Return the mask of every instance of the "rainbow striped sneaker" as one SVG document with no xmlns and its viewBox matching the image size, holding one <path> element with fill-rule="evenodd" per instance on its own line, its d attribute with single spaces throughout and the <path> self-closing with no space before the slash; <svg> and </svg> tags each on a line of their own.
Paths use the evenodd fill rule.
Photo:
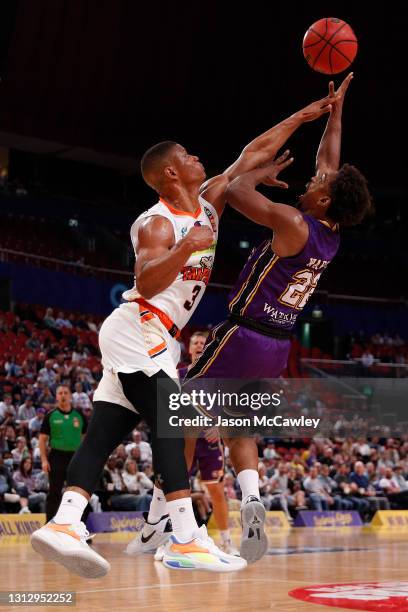
<svg viewBox="0 0 408 612">
<path fill-rule="evenodd" d="M 217 572 L 229 572 L 241 570 L 247 566 L 247 562 L 240 557 L 227 554 L 217 547 L 211 538 L 209 537 L 205 526 L 203 525 L 197 532 L 196 536 L 191 542 L 185 543 L 178 542 L 175 536 L 171 535 L 168 542 L 158 550 L 155 556 L 155 560 L 161 560 L 166 567 L 171 569 L 188 570 L 203 570 Z M 160 550 L 160 557 L 158 554 Z"/>
<path fill-rule="evenodd" d="M 99 578 L 106 575 L 110 569 L 110 564 L 101 556 L 92 549 L 86 542 L 90 535 L 83 522 L 70 525 L 65 525 L 57 524 L 52 520 L 44 526 L 34 532 L 31 537 L 31 544 L 34 550 L 41 555 L 47 560 L 54 561 L 62 565 L 71 572 L 85 578 Z"/>
</svg>

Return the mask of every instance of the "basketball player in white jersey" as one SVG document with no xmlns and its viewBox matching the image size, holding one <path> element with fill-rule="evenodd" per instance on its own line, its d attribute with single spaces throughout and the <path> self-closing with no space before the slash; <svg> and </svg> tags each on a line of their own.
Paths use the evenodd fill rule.
<svg viewBox="0 0 408 612">
<path fill-rule="evenodd" d="M 71 571 L 83 577 L 96 578 L 104 575 L 110 570 L 110 564 L 86 544 L 87 533 L 81 517 L 109 455 L 143 417 L 150 429 L 156 481 L 162 488 L 155 487 L 152 505 L 156 516 L 170 515 L 173 533 L 165 546 L 162 562 L 171 569 L 199 569 L 224 572 L 234 571 L 246 566 L 246 560 L 225 553 L 215 546 L 203 526 L 198 529 L 192 508 L 183 439 L 157 437 L 157 417 L 168 421 L 169 411 L 168 391 L 158 390 L 158 381 L 165 379 L 174 392 L 178 392 L 176 368 L 180 353 L 177 337 L 180 329 L 187 323 L 203 295 L 213 264 L 218 232 L 218 221 L 225 205 L 225 193 L 230 182 L 239 175 L 269 161 L 293 132 L 304 122 L 312 120 L 329 111 L 330 97 L 326 97 L 304 108 L 251 142 L 243 151 L 235 163 L 222 174 L 204 183 L 205 174 L 203 165 L 181 145 L 169 141 L 158 144 L 147 151 L 142 160 L 143 179 L 159 194 L 159 202 L 140 216 L 132 226 L 132 240 L 136 255 L 134 288 L 123 295 L 127 302 L 114 311 L 104 322 L 99 337 L 104 369 L 103 377 L 94 396 L 94 409 L 86 437 L 70 463 L 67 475 L 67 487 L 56 515 L 51 521 L 33 534 L 31 540 L 33 548 L 47 559 L 57 561 Z"/>
</svg>

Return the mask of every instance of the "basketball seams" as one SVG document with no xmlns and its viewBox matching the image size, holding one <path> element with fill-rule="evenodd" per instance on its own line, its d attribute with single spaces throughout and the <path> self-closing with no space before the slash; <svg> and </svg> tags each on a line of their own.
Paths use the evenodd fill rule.
<svg viewBox="0 0 408 612">
<path fill-rule="evenodd" d="M 326 42 L 326 43 L 323 47 L 319 52 L 316 57 L 312 65 L 313 69 L 319 58 L 323 52 L 327 45 L 331 43 L 331 41 L 337 33 L 341 31 L 341 29 L 347 25 L 346 22 L 343 22 L 341 26 L 336 30 Z"/>
<path fill-rule="evenodd" d="M 334 49 L 333 45 L 330 45 L 329 58 L 329 63 L 330 73 L 333 74 L 332 57 L 333 49 Z"/>
<path fill-rule="evenodd" d="M 336 45 L 345 42 L 353 42 L 351 41 L 337 41 L 339 42 L 332 46 L 332 50 L 330 51 L 334 50 L 335 51 L 344 58 L 350 63 L 354 60 L 354 59 L 355 58 L 351 59 L 343 52 L 338 49 Z"/>
<path fill-rule="evenodd" d="M 326 40 L 325 37 L 318 32 L 312 28 L 309 28 L 308 32 L 309 31 L 313 32 L 316 36 L 319 36 L 320 40 L 317 41 L 306 45 L 303 45 L 303 49 L 307 49 L 316 45 L 319 44 L 324 41 L 334 47 L 338 43 L 348 42 L 349 43 L 356 43 L 357 45 L 357 38 L 351 39 L 342 39 L 333 44 L 330 38 L 330 40 Z M 338 32 L 336 32 L 333 36 L 337 33 Z"/>
</svg>

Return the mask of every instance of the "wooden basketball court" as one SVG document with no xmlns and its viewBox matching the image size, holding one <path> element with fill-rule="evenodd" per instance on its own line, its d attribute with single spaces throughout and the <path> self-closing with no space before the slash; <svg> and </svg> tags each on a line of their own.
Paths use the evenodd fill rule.
<svg viewBox="0 0 408 612">
<path fill-rule="evenodd" d="M 209 572 L 196 572 L 170 571 L 161 564 L 154 562 L 152 556 L 130 557 L 122 552 L 132 536 L 126 533 L 100 534 L 94 538 L 95 549 L 111 561 L 112 569 L 106 578 L 91 581 L 70 575 L 66 570 L 50 562 L 46 562 L 32 550 L 26 537 L 12 541 L 2 540 L 0 544 L 0 590 L 77 591 L 77 604 L 73 609 L 83 611 L 127 611 L 131 609 L 155 611 L 163 610 L 176 612 L 193 611 L 218 612 L 236 610 L 263 610 L 272 609 L 289 612 L 335 610 L 340 608 L 304 602 L 289 596 L 288 592 L 296 588 L 320 584 L 378 581 L 404 581 L 407 577 L 408 557 L 408 532 L 391 534 L 369 533 L 357 528 L 325 531 L 298 528 L 286 533 L 278 533 L 270 538 L 270 553 L 259 562 L 240 572 L 222 575 Z M 17 606 L 21 610 L 44 610 L 69 609 L 62 606 Z"/>
</svg>

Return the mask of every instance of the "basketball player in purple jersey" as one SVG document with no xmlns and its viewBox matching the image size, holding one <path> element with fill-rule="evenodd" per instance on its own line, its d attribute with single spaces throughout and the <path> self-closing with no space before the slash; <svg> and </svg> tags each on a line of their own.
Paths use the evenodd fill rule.
<svg viewBox="0 0 408 612">
<path fill-rule="evenodd" d="M 296 208 L 271 201 L 255 190 L 260 183 L 284 187 L 288 185 L 276 179 L 279 172 L 294 160 L 288 158 L 288 151 L 269 166 L 248 172 L 233 180 L 227 190 L 227 198 L 230 205 L 253 221 L 274 230 L 272 236 L 252 252 L 230 296 L 229 318 L 214 329 L 202 355 L 189 371 L 186 380 L 197 377 L 220 378 L 278 378 L 285 369 L 290 348 L 290 335 L 297 318 L 315 289 L 321 275 L 336 254 L 339 246 L 339 227 L 358 224 L 371 209 L 372 203 L 365 178 L 355 167 L 345 164 L 339 169 L 341 142 L 341 119 L 344 97 L 352 77 L 351 73 L 341 85 L 331 106 L 330 116 L 317 153 L 316 172 Z M 249 563 L 260 559 L 267 550 L 267 539 L 263 529 L 265 510 L 259 499 L 257 446 L 252 438 L 229 438 L 225 438 L 242 492 L 241 512 L 243 531 L 240 553 Z M 334 93 L 334 84 L 329 84 L 330 95 Z"/>
<path fill-rule="evenodd" d="M 228 521 L 229 515 L 228 504 L 224 490 L 224 448 L 217 429 L 212 427 L 196 439 L 195 452 L 190 469 L 190 473 L 197 468 L 200 473 L 200 480 L 206 486 L 211 498 L 213 515 L 221 537 L 221 549 L 229 554 L 238 555 L 238 551 L 232 543 Z M 192 334 L 189 344 L 189 354 L 191 358 L 191 364 L 195 363 L 203 351 L 208 333 L 199 331 Z M 183 380 L 191 366 L 179 368 L 179 377 Z"/>
</svg>

